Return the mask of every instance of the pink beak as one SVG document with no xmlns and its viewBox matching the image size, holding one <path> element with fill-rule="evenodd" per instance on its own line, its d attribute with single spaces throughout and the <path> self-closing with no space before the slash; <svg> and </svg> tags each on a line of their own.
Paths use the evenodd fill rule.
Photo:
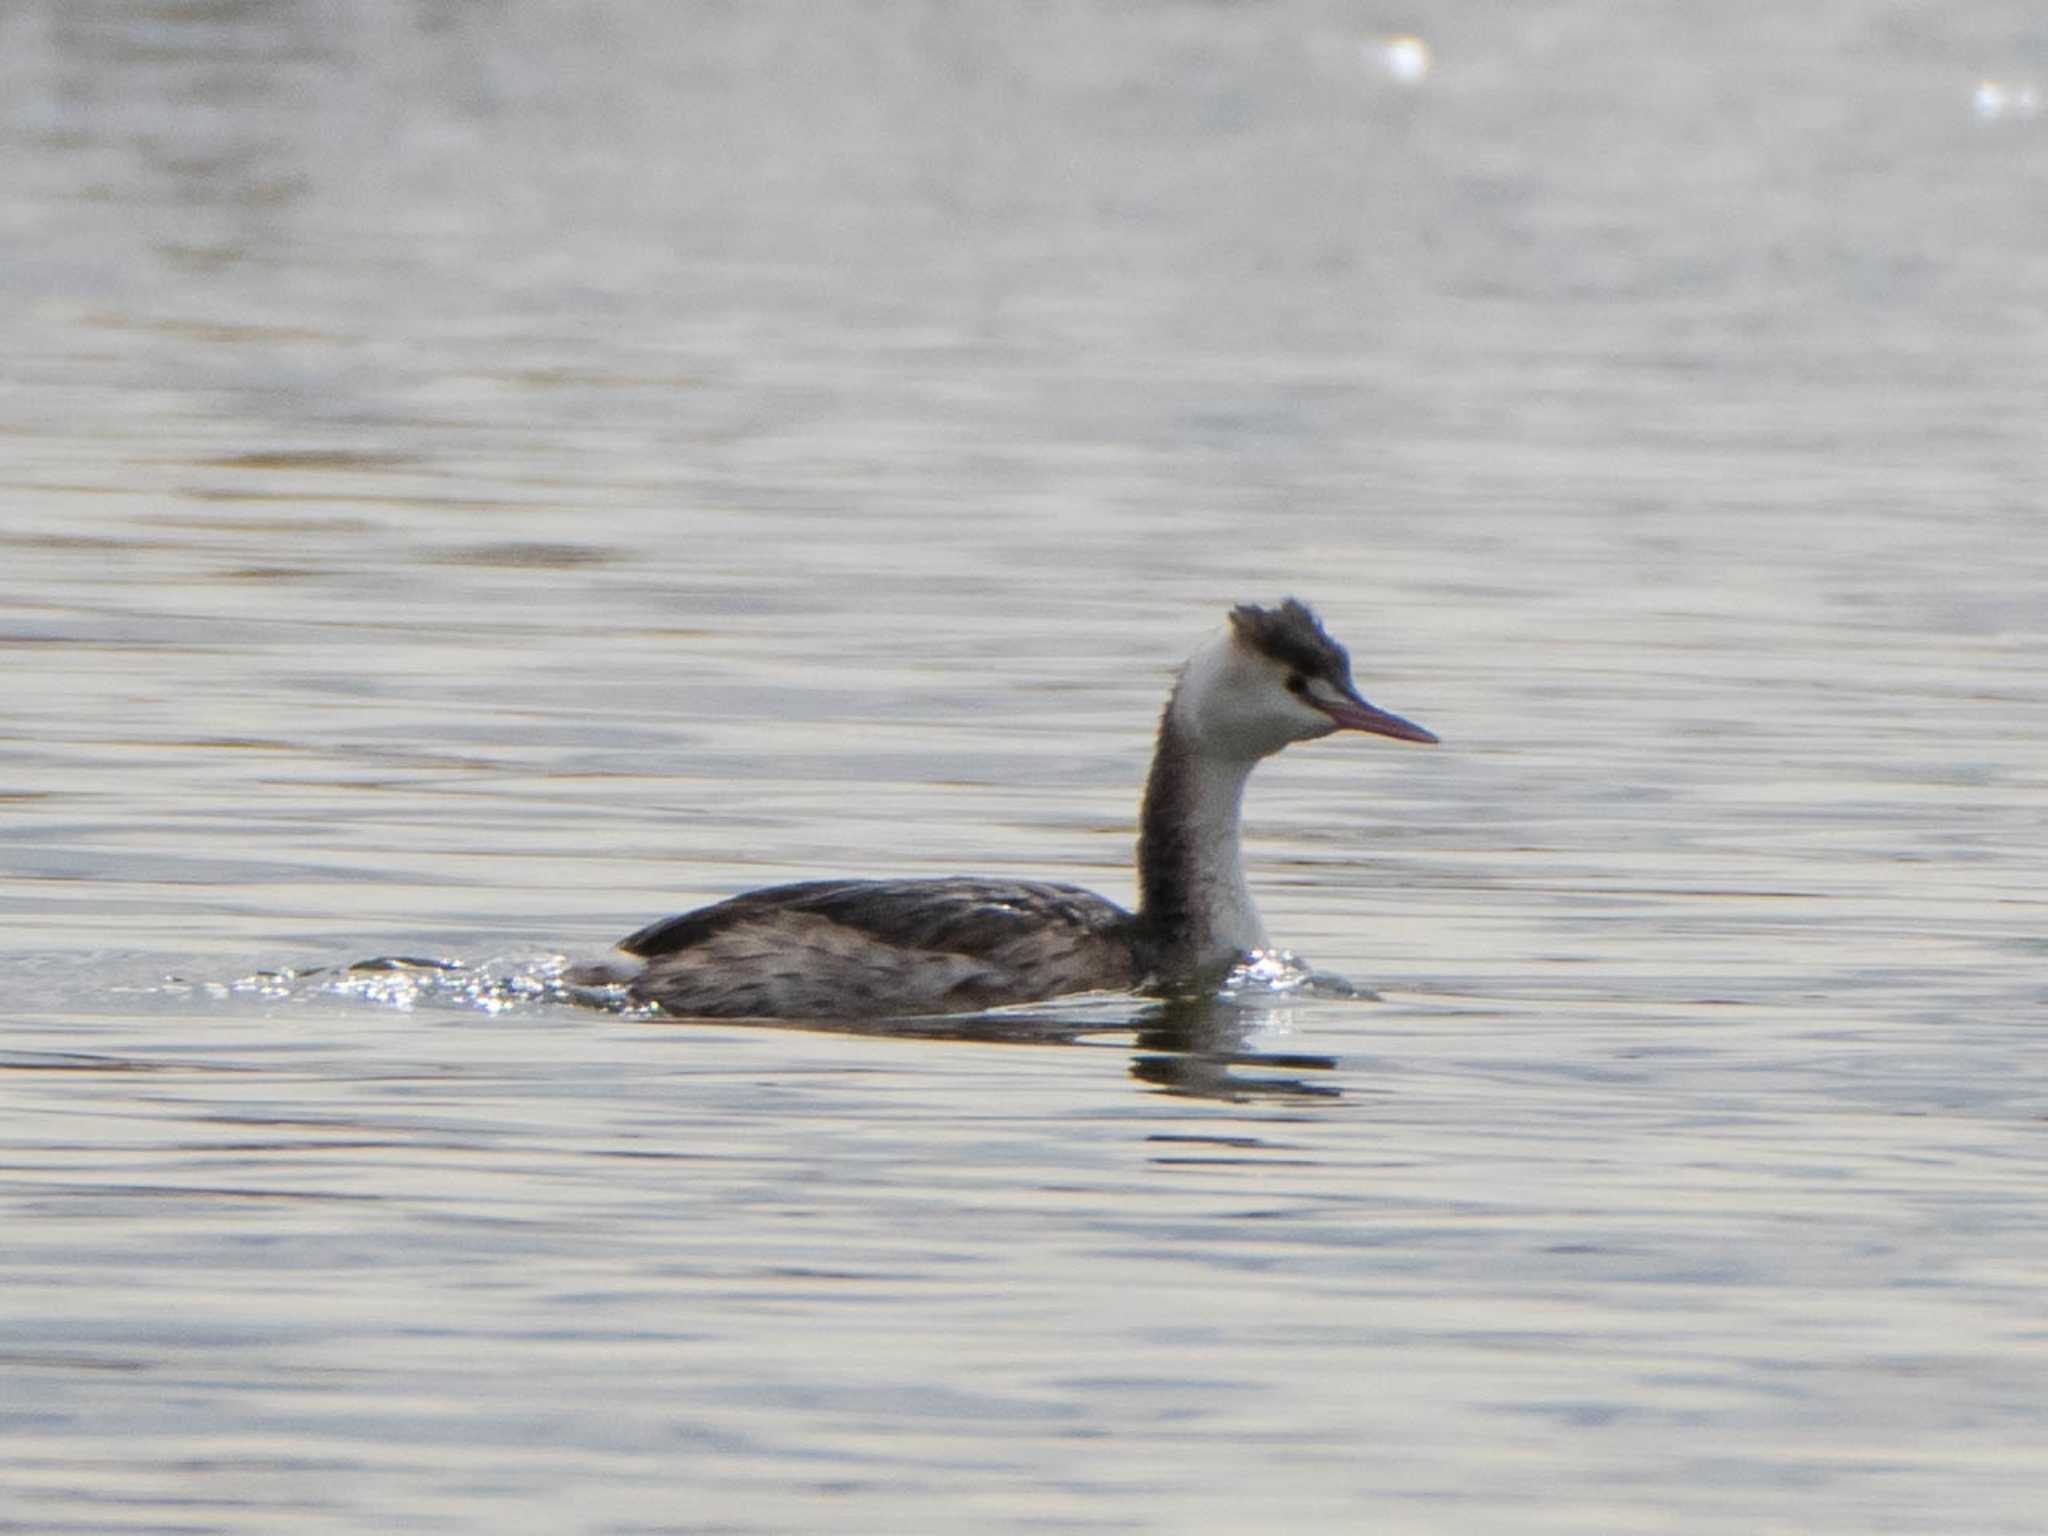
<svg viewBox="0 0 2048 1536">
<path fill-rule="evenodd" d="M 1355 696 L 1332 704 L 1316 699 L 1315 704 L 1341 729 L 1349 729 L 1422 744 L 1436 744 L 1440 739 L 1425 728 L 1376 707 Z"/>
</svg>

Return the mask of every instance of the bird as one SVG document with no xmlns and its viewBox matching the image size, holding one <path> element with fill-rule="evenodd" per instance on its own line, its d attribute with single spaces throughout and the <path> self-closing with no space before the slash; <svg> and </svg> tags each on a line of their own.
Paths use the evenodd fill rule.
<svg viewBox="0 0 2048 1536">
<path fill-rule="evenodd" d="M 1291 597 L 1274 606 L 1236 605 L 1222 628 L 1181 666 L 1163 711 L 1142 802 L 1136 857 L 1140 901 L 1134 911 L 1070 884 L 972 877 L 813 880 L 758 889 L 646 925 L 619 942 L 612 956 L 565 971 L 571 986 L 623 986 L 628 1000 L 687 1018 L 855 1020 L 972 1012 L 1096 991 L 1168 991 L 1216 981 L 1247 956 L 1272 947 L 1243 872 L 1239 815 L 1251 769 L 1291 744 L 1351 730 L 1423 745 L 1439 741 L 1433 732 L 1366 702 L 1353 682 L 1349 655 L 1304 603 Z"/>
</svg>

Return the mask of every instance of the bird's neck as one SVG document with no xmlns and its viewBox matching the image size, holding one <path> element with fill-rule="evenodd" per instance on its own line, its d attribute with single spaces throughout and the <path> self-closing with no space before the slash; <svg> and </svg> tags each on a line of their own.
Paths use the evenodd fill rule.
<svg viewBox="0 0 2048 1536">
<path fill-rule="evenodd" d="M 1156 953 L 1156 965 L 1163 976 L 1185 976 L 1232 964 L 1243 952 L 1267 947 L 1269 942 L 1245 880 L 1241 856 L 1240 815 L 1244 786 L 1258 759 L 1223 756 L 1201 749 L 1184 713 L 1182 691 L 1177 688 L 1163 715 L 1143 803 L 1138 848 L 1141 923 Z"/>
</svg>

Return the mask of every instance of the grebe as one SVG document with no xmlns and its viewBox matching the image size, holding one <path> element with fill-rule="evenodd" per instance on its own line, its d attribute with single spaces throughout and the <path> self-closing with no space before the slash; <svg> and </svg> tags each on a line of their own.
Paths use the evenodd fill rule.
<svg viewBox="0 0 2048 1536">
<path fill-rule="evenodd" d="M 972 1011 L 1082 992 L 1192 983 L 1220 977 L 1248 952 L 1270 947 L 1242 870 L 1239 824 L 1242 793 L 1253 766 L 1289 745 L 1349 729 L 1420 743 L 1435 743 L 1433 733 L 1365 702 L 1353 686 L 1348 655 L 1303 603 L 1291 598 L 1278 607 L 1235 606 L 1222 633 L 1195 653 L 1181 670 L 1163 712 L 1143 802 L 1137 857 L 1141 901 L 1135 914 L 1075 885 L 968 878 L 811 881 L 761 889 L 650 924 L 621 941 L 613 959 L 568 971 L 571 984 L 625 983 L 630 997 L 678 1015 L 705 1017 L 868 1018 Z"/>
</svg>

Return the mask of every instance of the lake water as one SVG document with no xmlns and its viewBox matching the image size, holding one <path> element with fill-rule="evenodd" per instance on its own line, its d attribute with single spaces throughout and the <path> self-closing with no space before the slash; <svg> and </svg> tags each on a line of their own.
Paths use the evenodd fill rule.
<svg viewBox="0 0 2048 1536">
<path fill-rule="evenodd" d="M 2048 27 L 2031 4 L 1356 6 L 1332 3 L 558 5 L 544 0 L 24 0 L 0 16 L 8 366 L 0 380 L 0 986 L 0 1529 L 40 1532 L 1239 1532 L 2036 1532 L 2048 1476 L 2048 1063 L 2048 678 Z M 1127 900 L 1135 793 L 1170 670 L 1234 602 L 1292 592 L 1319 604 L 1373 699 L 1438 731 L 1437 750 L 1345 737 L 1286 753 L 1252 784 L 1249 865 L 1276 938 L 1382 993 L 1171 1020 L 1136 998 L 1076 1001 L 945 1037 L 670 1022 L 571 1006 L 548 978 L 654 916 L 803 875 L 976 872 L 1074 880 Z M 380 954 L 449 959 L 459 970 L 346 970 Z"/>
</svg>

